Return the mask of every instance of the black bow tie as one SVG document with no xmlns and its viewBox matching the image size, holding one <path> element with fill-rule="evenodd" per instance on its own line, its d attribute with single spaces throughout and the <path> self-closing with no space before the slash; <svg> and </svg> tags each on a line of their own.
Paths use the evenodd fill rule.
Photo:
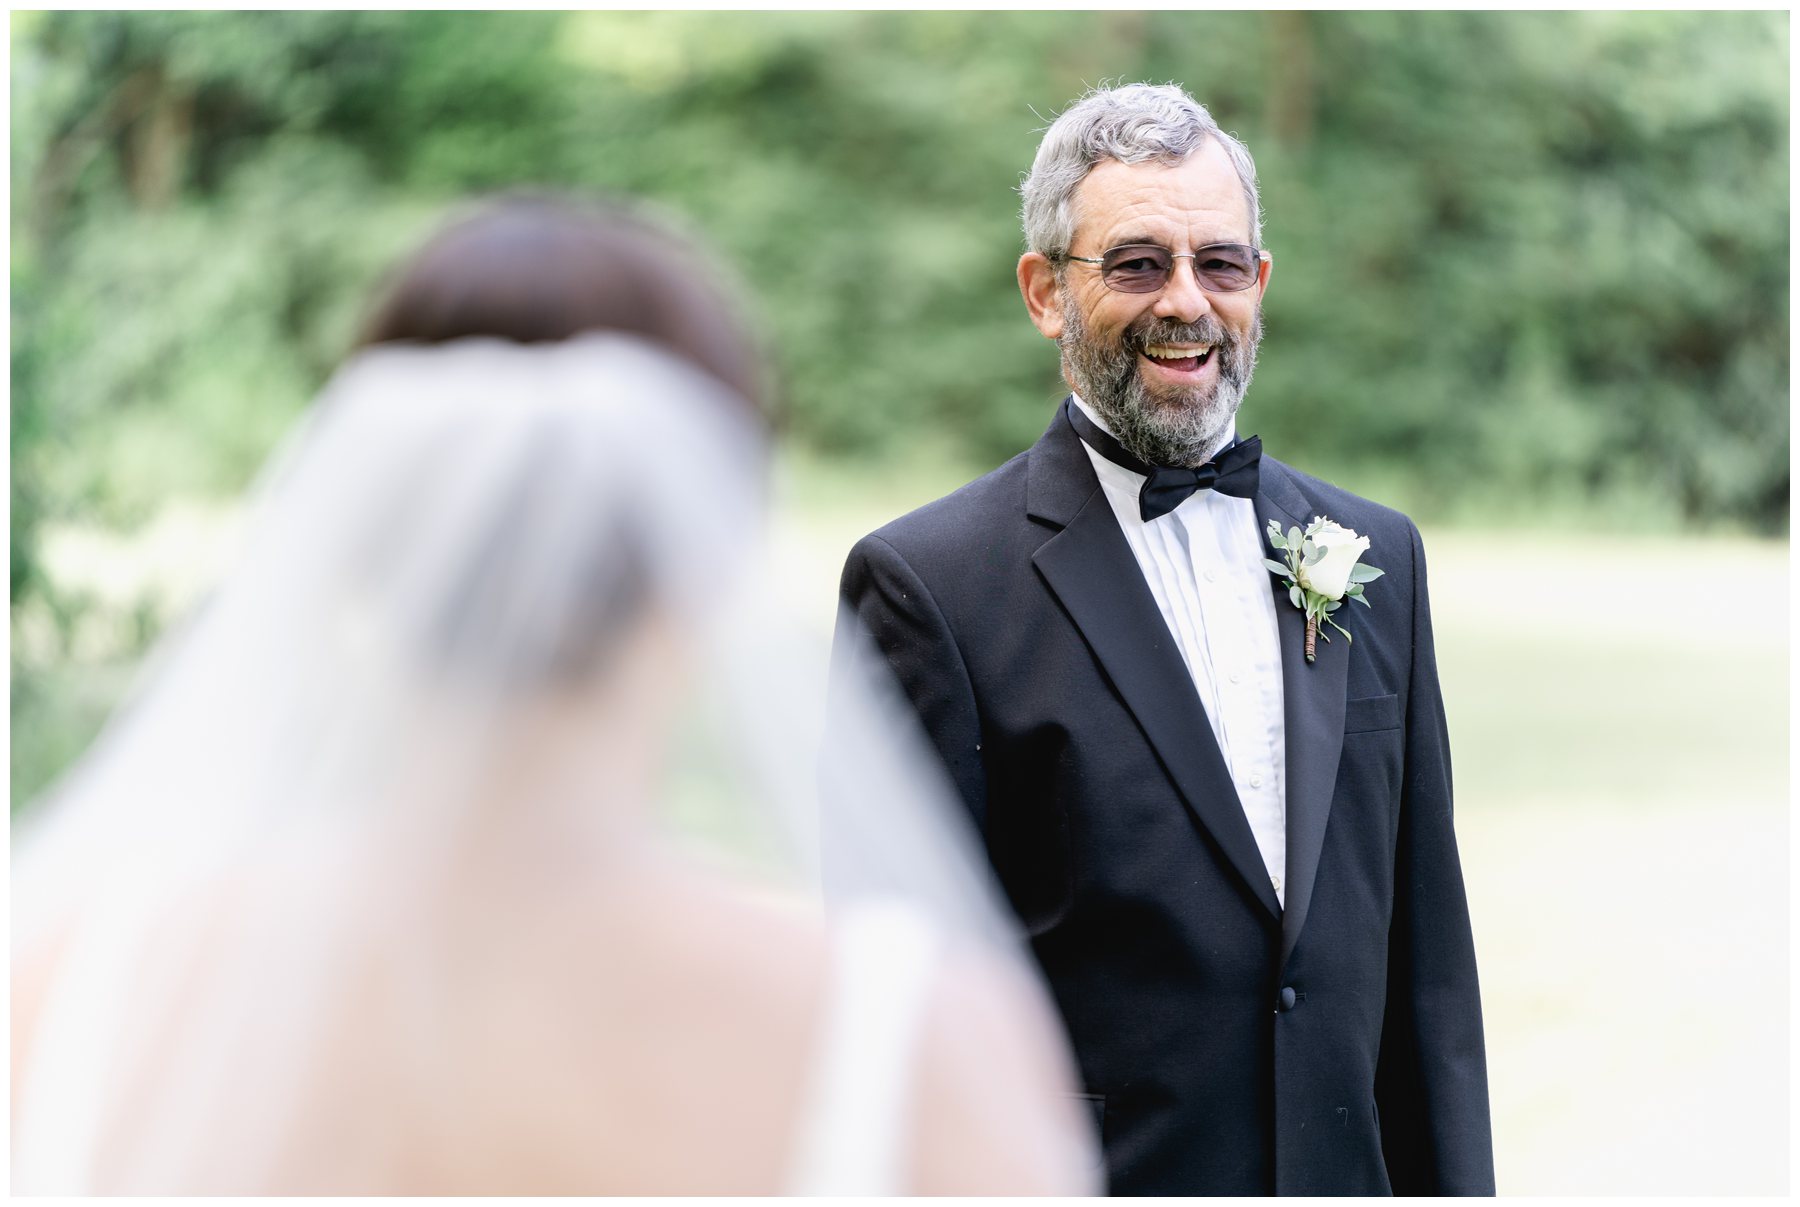
<svg viewBox="0 0 1800 1207">
<path fill-rule="evenodd" d="M 1118 441 L 1087 417 L 1071 398 L 1065 405 L 1066 415 L 1079 437 L 1108 460 L 1145 477 L 1139 496 L 1141 518 L 1147 523 L 1173 510 L 1198 490 L 1211 489 L 1223 494 L 1246 499 L 1253 497 L 1258 487 L 1261 440 L 1257 435 L 1235 443 L 1198 469 L 1152 465 L 1128 453 Z"/>
</svg>

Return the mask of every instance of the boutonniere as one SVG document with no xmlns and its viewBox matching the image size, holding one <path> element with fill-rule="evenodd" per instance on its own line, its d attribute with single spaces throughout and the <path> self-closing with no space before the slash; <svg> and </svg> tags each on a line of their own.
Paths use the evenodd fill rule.
<svg viewBox="0 0 1800 1207">
<path fill-rule="evenodd" d="M 1309 664 L 1315 660 L 1315 644 L 1321 618 L 1351 641 L 1351 635 L 1331 617 L 1348 597 L 1372 608 L 1364 593 L 1364 585 L 1384 575 L 1384 570 L 1358 562 L 1371 540 L 1324 517 L 1316 517 L 1304 532 L 1296 525 L 1283 534 L 1278 521 L 1270 520 L 1266 534 L 1271 545 L 1284 554 L 1285 562 L 1264 558 L 1264 565 L 1287 583 L 1291 602 L 1306 613 L 1304 653 Z"/>
</svg>

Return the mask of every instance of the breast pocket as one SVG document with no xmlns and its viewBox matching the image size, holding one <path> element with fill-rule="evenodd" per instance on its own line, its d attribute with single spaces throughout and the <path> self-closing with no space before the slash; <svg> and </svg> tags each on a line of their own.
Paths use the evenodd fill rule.
<svg viewBox="0 0 1800 1207">
<path fill-rule="evenodd" d="M 1339 766 L 1338 791 L 1367 808 L 1385 804 L 1391 832 L 1398 813 L 1404 749 L 1401 709 L 1396 693 L 1348 700 L 1346 706 L 1343 749 Z"/>
<path fill-rule="evenodd" d="M 1401 723 L 1399 701 L 1396 693 L 1348 700 L 1346 704 L 1344 731 L 1346 734 L 1398 728 Z"/>
</svg>

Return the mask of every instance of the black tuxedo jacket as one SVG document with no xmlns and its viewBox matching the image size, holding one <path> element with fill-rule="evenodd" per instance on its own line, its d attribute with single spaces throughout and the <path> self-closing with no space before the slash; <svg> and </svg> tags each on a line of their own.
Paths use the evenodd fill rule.
<svg viewBox="0 0 1800 1207">
<path fill-rule="evenodd" d="M 988 475 L 862 539 L 849 555 L 841 593 L 895 672 L 980 829 L 997 875 L 1028 930 L 1067 1027 L 1100 1124 L 1112 1192 L 1157 1194 L 1494 1193 L 1483 1036 L 1472 937 L 1452 824 L 1450 765 L 1418 533 L 1407 518 L 1264 457 L 1255 513 L 1289 528 L 1323 514 L 1372 539 L 1365 561 L 1387 572 L 1338 617 L 1355 639 L 1318 640 L 1316 663 L 1303 661 L 1303 617 L 1274 576 L 1285 693 L 1287 908 L 1280 907 L 1196 690 L 1075 432 L 1061 410 L 1037 445 Z"/>
</svg>

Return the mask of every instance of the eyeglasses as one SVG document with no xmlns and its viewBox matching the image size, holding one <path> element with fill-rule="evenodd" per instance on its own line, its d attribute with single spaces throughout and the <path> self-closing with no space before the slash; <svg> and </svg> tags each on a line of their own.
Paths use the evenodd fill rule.
<svg viewBox="0 0 1800 1207">
<path fill-rule="evenodd" d="M 1097 258 L 1063 254 L 1060 258 L 1099 265 L 1103 283 L 1113 291 L 1136 294 L 1153 293 L 1163 288 L 1171 277 L 1175 260 L 1190 258 L 1200 286 L 1210 292 L 1229 293 L 1245 290 L 1258 282 L 1261 263 L 1270 258 L 1267 252 L 1249 245 L 1223 243 L 1202 247 L 1195 252 L 1177 254 L 1155 244 L 1131 244 L 1112 248 Z"/>
</svg>

